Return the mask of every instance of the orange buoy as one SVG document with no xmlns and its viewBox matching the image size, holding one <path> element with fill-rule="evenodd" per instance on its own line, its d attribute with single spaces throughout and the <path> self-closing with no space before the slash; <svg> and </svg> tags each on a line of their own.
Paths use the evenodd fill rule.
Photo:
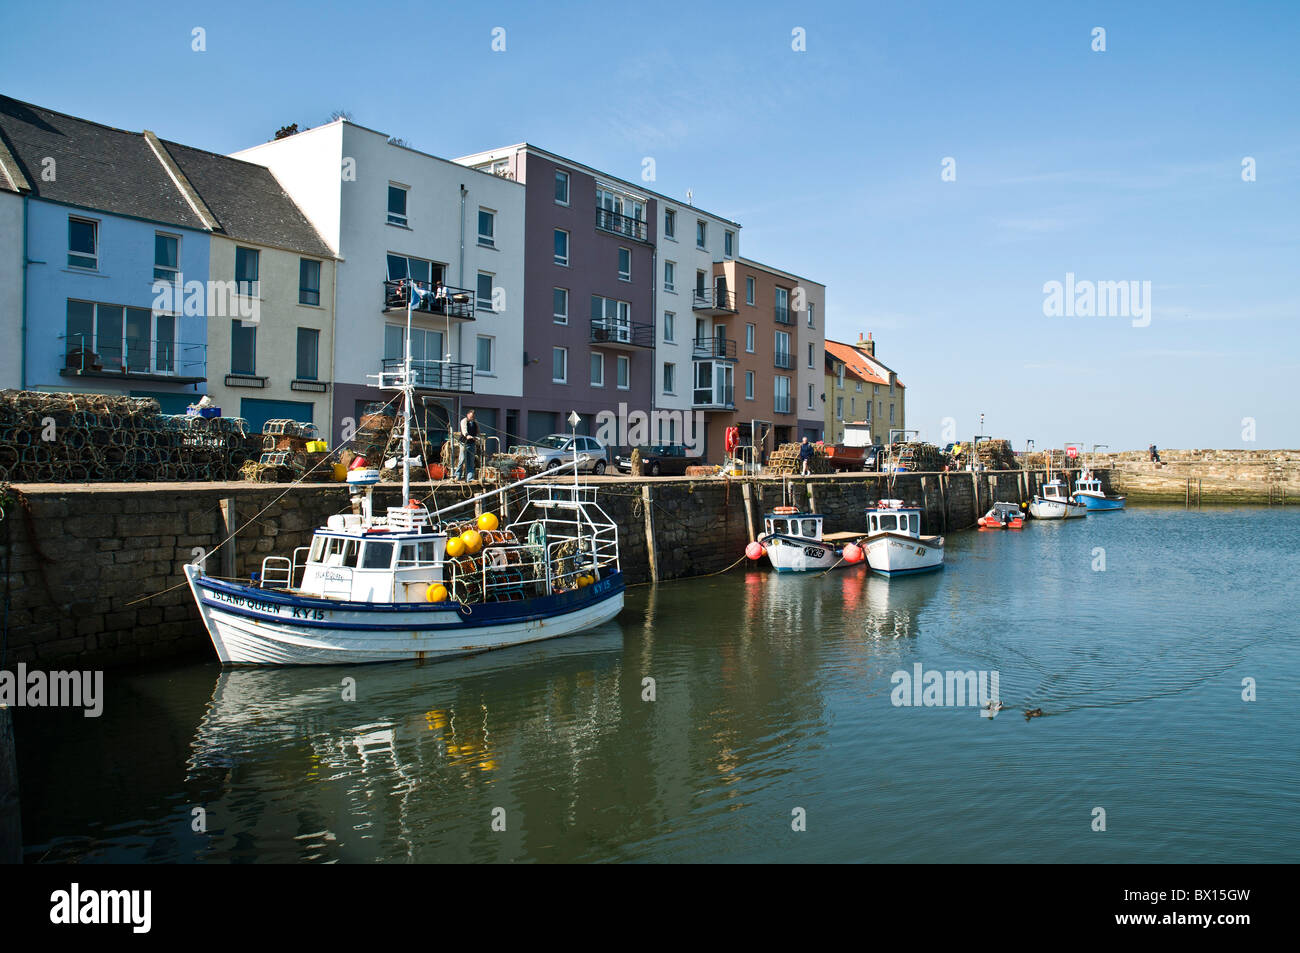
<svg viewBox="0 0 1300 953">
<path fill-rule="evenodd" d="M 773 511 L 775 514 L 784 515 L 794 514 L 798 512 L 798 508 L 791 506 L 778 506 Z"/>
</svg>

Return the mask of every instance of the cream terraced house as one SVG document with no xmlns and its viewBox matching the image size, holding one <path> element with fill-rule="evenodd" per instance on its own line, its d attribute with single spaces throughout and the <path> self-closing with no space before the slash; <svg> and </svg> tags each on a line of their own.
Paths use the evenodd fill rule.
<svg viewBox="0 0 1300 953">
<path fill-rule="evenodd" d="M 160 142 L 160 156 L 198 211 L 215 225 L 209 249 L 209 282 L 233 289 L 236 295 L 212 294 L 208 302 L 229 303 L 228 313 L 208 313 L 208 394 L 224 415 L 244 417 L 256 433 L 268 419 L 286 418 L 316 424 L 325 433 L 329 431 L 333 355 L 335 255 L 266 167 L 170 142 Z"/>
</svg>

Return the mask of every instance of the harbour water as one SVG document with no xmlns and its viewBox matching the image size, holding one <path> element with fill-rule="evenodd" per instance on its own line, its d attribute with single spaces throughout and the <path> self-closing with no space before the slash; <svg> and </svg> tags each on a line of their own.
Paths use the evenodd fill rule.
<svg viewBox="0 0 1300 953">
<path fill-rule="evenodd" d="M 942 573 L 887 581 L 856 568 L 806 578 L 753 570 L 630 590 L 620 619 L 590 634 L 438 665 L 223 671 L 211 661 L 107 675 L 103 716 L 35 709 L 16 712 L 27 862 L 863 861 L 1283 862 L 1300 857 L 1300 733 L 1296 724 L 1300 660 L 1295 580 L 1300 577 L 1300 511 L 1290 508 L 1184 509 L 1149 507 L 1008 531 L 953 534 Z M 895 706 L 895 674 L 922 670 L 996 672 L 1005 710 L 990 719 L 972 705 Z M 1245 679 L 1255 680 L 1255 701 L 1242 700 Z"/>
</svg>

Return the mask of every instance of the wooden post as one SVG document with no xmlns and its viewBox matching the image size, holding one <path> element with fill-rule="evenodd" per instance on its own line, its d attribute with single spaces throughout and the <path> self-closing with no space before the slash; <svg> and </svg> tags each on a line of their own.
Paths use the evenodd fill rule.
<svg viewBox="0 0 1300 953">
<path fill-rule="evenodd" d="M 941 472 L 939 475 L 939 482 L 940 500 L 942 512 L 942 522 L 943 532 L 947 533 L 947 512 L 948 508 L 947 499 L 947 474 Z"/>
<path fill-rule="evenodd" d="M 22 860 L 21 822 L 16 754 L 11 710 L 4 706 L 0 706 L 0 864 L 20 864 Z"/>
<path fill-rule="evenodd" d="M 812 482 L 808 482 L 806 485 L 810 511 L 816 514 L 817 510 L 817 507 L 815 495 Z"/>
<path fill-rule="evenodd" d="M 237 578 L 237 547 L 236 540 L 237 526 L 236 503 L 235 498 L 227 498 L 220 501 L 221 519 L 221 524 L 220 528 L 221 538 L 226 541 L 222 547 L 222 572 L 224 578 L 231 579 Z"/>
<path fill-rule="evenodd" d="M 652 583 L 658 583 L 658 573 L 652 503 L 650 487 L 648 484 L 642 486 L 642 496 L 645 526 L 645 533 L 649 565 Z"/>
<path fill-rule="evenodd" d="M 1185 491 L 1185 509 L 1190 509 L 1190 500 L 1191 478 L 1187 476 L 1186 480 Z"/>
<path fill-rule="evenodd" d="M 1198 504 L 1198 508 L 1200 508 L 1202 504 L 1202 479 L 1197 477 L 1197 489 L 1198 491 L 1197 496 Z"/>
<path fill-rule="evenodd" d="M 753 503 L 751 489 L 751 481 L 746 479 L 742 486 L 746 520 L 746 527 L 749 541 L 752 542 L 756 540 L 756 533 L 754 525 Z"/>
<path fill-rule="evenodd" d="M 971 471 L 972 477 L 973 505 L 974 512 L 972 525 L 978 525 L 978 520 L 981 515 L 980 511 L 978 485 L 978 474 L 973 470 Z"/>
</svg>

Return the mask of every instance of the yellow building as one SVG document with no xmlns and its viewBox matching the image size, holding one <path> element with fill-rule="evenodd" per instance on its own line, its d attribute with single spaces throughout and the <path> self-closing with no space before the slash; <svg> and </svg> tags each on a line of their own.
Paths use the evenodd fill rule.
<svg viewBox="0 0 1300 953">
<path fill-rule="evenodd" d="M 825 387 L 824 422 L 825 442 L 835 444 L 844 444 L 846 423 L 868 428 L 872 444 L 883 444 L 889 441 L 890 431 L 905 429 L 905 388 L 893 370 L 875 358 L 875 342 L 869 334 L 852 345 L 827 339 L 825 345 Z"/>
</svg>

